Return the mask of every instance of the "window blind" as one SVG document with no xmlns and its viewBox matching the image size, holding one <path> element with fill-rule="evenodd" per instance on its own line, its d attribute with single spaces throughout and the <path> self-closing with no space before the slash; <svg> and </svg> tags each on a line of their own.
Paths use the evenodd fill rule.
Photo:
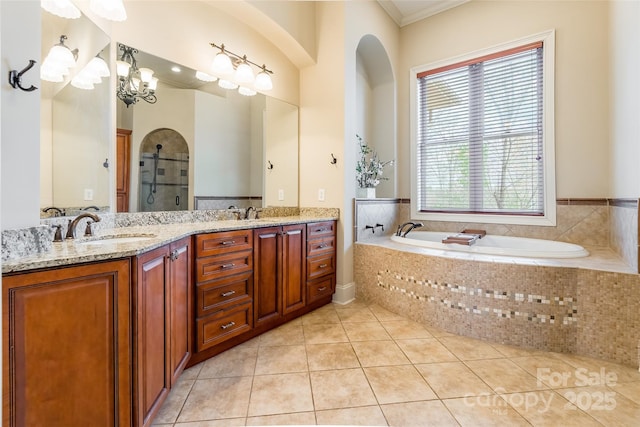
<svg viewBox="0 0 640 427">
<path fill-rule="evenodd" d="M 543 66 L 542 43 L 536 43 L 417 74 L 418 129 L 417 138 L 418 210 L 422 212 L 436 212 L 544 215 L 543 158 Z"/>
</svg>

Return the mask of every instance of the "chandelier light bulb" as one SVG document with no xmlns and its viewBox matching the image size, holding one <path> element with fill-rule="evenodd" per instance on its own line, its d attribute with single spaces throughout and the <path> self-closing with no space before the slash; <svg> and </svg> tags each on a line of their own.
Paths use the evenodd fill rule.
<svg viewBox="0 0 640 427">
<path fill-rule="evenodd" d="M 125 21 L 127 17 L 126 12 L 122 0 L 91 0 L 90 4 L 90 8 L 92 12 L 101 17 L 108 20 L 118 22 Z"/>
<path fill-rule="evenodd" d="M 206 82 L 213 82 L 217 80 L 218 78 L 214 76 L 208 74 L 201 71 L 196 71 L 196 73 L 195 75 L 197 79 Z"/>
<path fill-rule="evenodd" d="M 131 64 L 125 61 L 119 60 L 117 61 L 116 62 L 116 71 L 118 76 L 120 77 L 124 77 L 128 76 L 130 68 L 131 68 Z"/>
<path fill-rule="evenodd" d="M 149 90 L 153 92 L 157 89 L 157 86 L 159 79 L 155 77 L 152 77 L 152 78 L 148 85 Z"/>
<path fill-rule="evenodd" d="M 147 83 L 151 82 L 151 81 L 153 77 L 154 71 L 148 68 L 139 68 L 140 78 L 141 82 Z"/>
<path fill-rule="evenodd" d="M 80 17 L 81 13 L 79 9 L 69 0 L 41 0 L 41 7 L 48 12 L 57 16 L 68 19 L 76 19 Z"/>
<path fill-rule="evenodd" d="M 249 64 L 242 62 L 237 67 L 234 75 L 234 79 L 237 83 L 242 84 L 249 84 L 253 83 L 255 79 L 253 71 Z"/>
<path fill-rule="evenodd" d="M 254 86 L 257 90 L 263 91 L 267 91 L 273 89 L 273 84 L 270 75 L 264 70 L 258 74 L 255 79 Z"/>
<path fill-rule="evenodd" d="M 232 62 L 229 56 L 223 51 L 219 52 L 214 58 L 212 65 L 212 71 L 217 74 L 222 75 L 231 75 L 234 71 Z"/>
</svg>

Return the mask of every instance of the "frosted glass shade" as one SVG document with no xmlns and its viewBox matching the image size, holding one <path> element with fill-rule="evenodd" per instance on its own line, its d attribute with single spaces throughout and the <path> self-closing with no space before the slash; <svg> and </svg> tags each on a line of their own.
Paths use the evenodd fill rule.
<svg viewBox="0 0 640 427">
<path fill-rule="evenodd" d="M 94 74 L 100 77 L 110 77 L 110 71 L 108 66 L 104 60 L 98 56 L 96 56 L 88 63 L 86 67 Z"/>
<path fill-rule="evenodd" d="M 61 44 L 53 46 L 50 50 L 45 60 L 48 60 L 55 64 L 59 64 L 59 65 L 67 68 L 71 68 L 75 66 L 76 62 L 73 54 L 69 48 Z"/>
<path fill-rule="evenodd" d="M 231 60 L 228 55 L 223 52 L 219 52 L 214 58 L 212 65 L 212 71 L 217 74 L 222 75 L 228 75 L 232 74 L 234 70 Z"/>
<path fill-rule="evenodd" d="M 149 90 L 154 91 L 157 89 L 158 79 L 159 78 L 153 77 L 152 78 L 148 85 Z"/>
<path fill-rule="evenodd" d="M 80 17 L 81 13 L 79 9 L 69 0 L 41 0 L 41 7 L 48 12 L 60 17 L 68 19 L 76 19 Z"/>
<path fill-rule="evenodd" d="M 202 81 L 209 82 L 213 82 L 217 80 L 218 78 L 216 77 L 200 71 L 196 71 L 196 73 L 195 75 L 197 79 Z"/>
<path fill-rule="evenodd" d="M 244 87 L 239 87 L 238 91 L 241 95 L 246 96 L 252 96 L 256 95 L 257 92 L 251 89 Z"/>
<path fill-rule="evenodd" d="M 253 71 L 251 67 L 246 63 L 240 63 L 237 67 L 234 75 L 234 79 L 237 83 L 242 84 L 253 83 L 255 79 Z"/>
<path fill-rule="evenodd" d="M 221 88 L 228 89 L 234 89 L 238 88 L 238 85 L 230 81 L 222 79 L 220 79 L 218 83 L 218 84 Z"/>
<path fill-rule="evenodd" d="M 117 62 L 116 60 L 116 67 L 117 75 L 120 77 L 124 77 L 128 76 L 131 65 L 127 62 L 118 60 Z"/>
<path fill-rule="evenodd" d="M 148 68 L 139 68 L 140 78 L 141 81 L 145 83 L 149 83 L 153 77 L 154 71 Z"/>
<path fill-rule="evenodd" d="M 90 4 L 90 8 L 92 12 L 101 17 L 108 20 L 119 22 L 126 20 L 127 16 L 122 0 L 91 0 Z"/>
<path fill-rule="evenodd" d="M 270 90 L 273 88 L 273 84 L 270 76 L 267 72 L 263 71 L 257 75 L 255 79 L 254 86 L 257 90 L 264 91 Z"/>
</svg>

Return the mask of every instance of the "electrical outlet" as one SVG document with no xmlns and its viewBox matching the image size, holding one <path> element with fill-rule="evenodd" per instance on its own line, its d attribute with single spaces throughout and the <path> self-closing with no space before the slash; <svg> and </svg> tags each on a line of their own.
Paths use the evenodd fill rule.
<svg viewBox="0 0 640 427">
<path fill-rule="evenodd" d="M 93 200 L 93 190 L 91 189 L 84 189 L 84 199 L 85 201 L 89 201 Z"/>
<path fill-rule="evenodd" d="M 284 191 L 283 189 L 279 189 L 278 192 L 278 200 L 282 201 L 283 199 L 284 201 Z"/>
<path fill-rule="evenodd" d="M 325 189 L 319 189 L 318 192 L 318 200 L 321 201 L 325 201 Z"/>
</svg>

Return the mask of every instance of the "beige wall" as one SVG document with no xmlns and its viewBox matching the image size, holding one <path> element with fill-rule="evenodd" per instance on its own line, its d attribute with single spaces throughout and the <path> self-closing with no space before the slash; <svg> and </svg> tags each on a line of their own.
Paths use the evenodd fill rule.
<svg viewBox="0 0 640 427">
<path fill-rule="evenodd" d="M 640 82 L 639 78 L 640 62 L 640 1 L 612 1 L 610 12 L 610 39 L 611 95 L 610 99 L 611 137 L 611 183 L 610 196 L 617 198 L 637 198 L 640 194 L 640 122 Z"/>
<path fill-rule="evenodd" d="M 556 30 L 555 108 L 556 178 L 557 198 L 589 198 L 608 197 L 611 172 L 609 162 L 609 80 L 608 21 L 609 1 L 508 1 L 474 1 L 402 28 L 401 33 L 402 56 L 399 69 L 399 159 L 403 167 L 399 176 L 401 197 L 410 197 L 409 153 L 408 70 L 412 67 L 457 56 L 552 29 Z"/>
</svg>

